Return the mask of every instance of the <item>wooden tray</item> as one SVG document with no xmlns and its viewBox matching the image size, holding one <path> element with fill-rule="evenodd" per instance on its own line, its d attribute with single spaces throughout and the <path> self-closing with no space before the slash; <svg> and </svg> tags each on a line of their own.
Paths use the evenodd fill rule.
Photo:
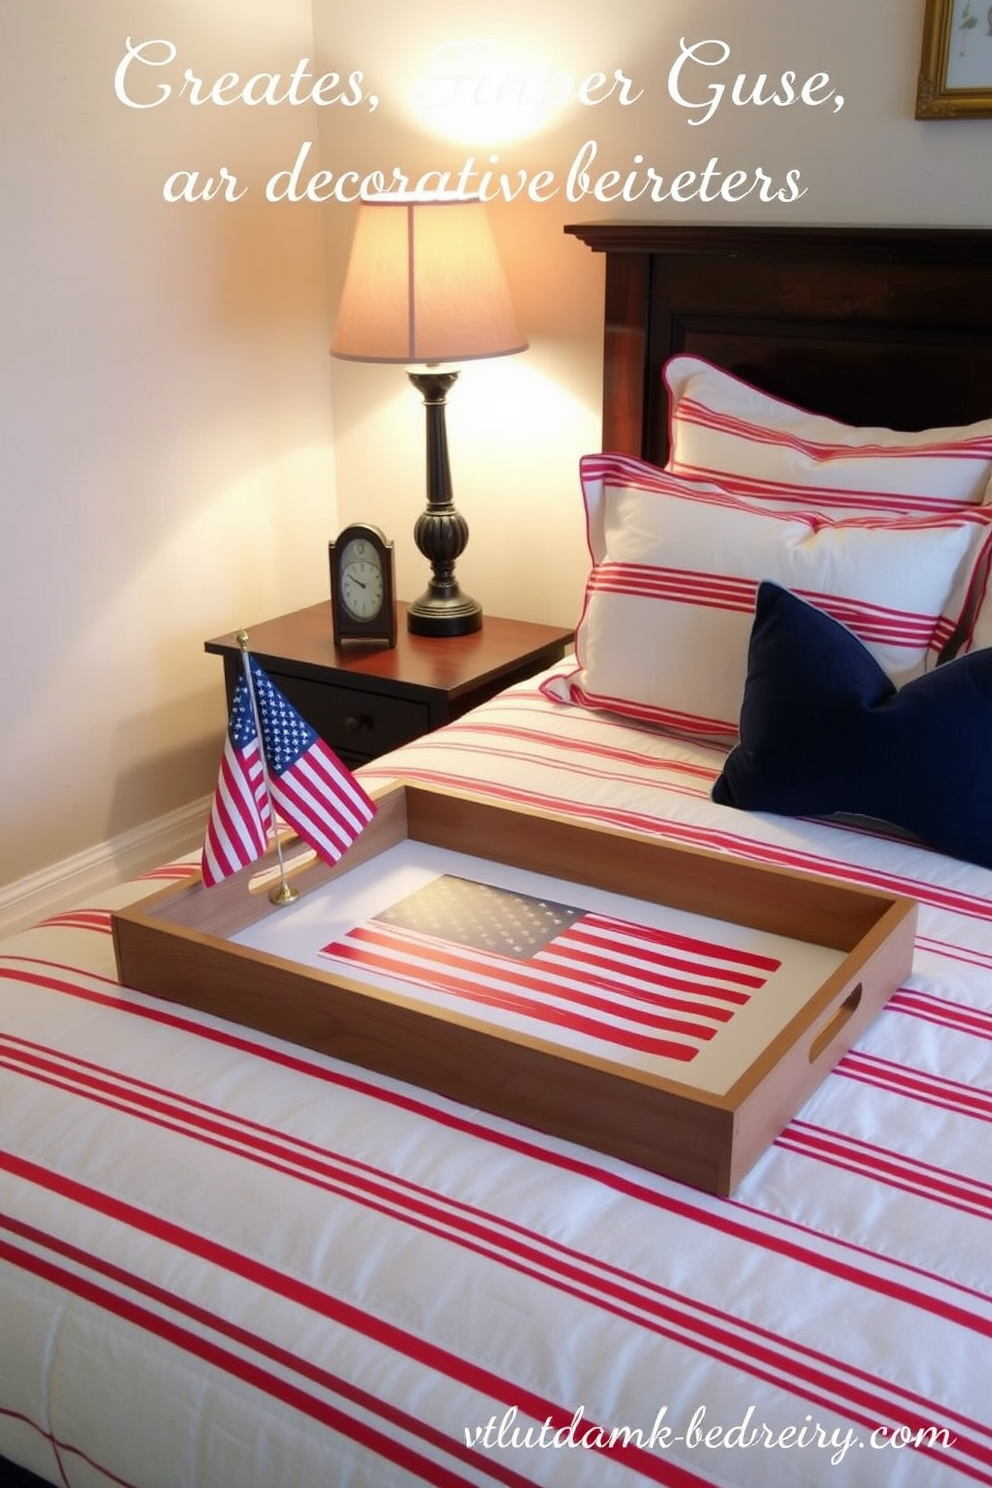
<svg viewBox="0 0 992 1488">
<path fill-rule="evenodd" d="M 293 879 L 301 898 L 292 909 L 273 908 L 255 865 L 207 891 L 199 882 L 161 891 L 112 917 L 118 971 L 122 984 L 250 1026 L 611 1154 L 711 1192 L 729 1194 L 904 979 L 911 969 L 916 915 L 915 901 L 554 816 L 400 783 L 382 793 L 375 819 L 335 868 L 311 860 Z M 629 1051 L 583 1032 L 585 1013 L 563 1032 L 552 1023 L 476 1001 L 485 980 L 463 970 L 463 994 L 449 995 L 361 970 L 357 979 L 323 953 L 332 920 L 350 925 L 349 894 L 394 898 L 391 875 L 410 857 L 446 875 L 488 882 L 576 907 L 579 914 L 622 913 L 624 924 L 650 935 L 684 916 L 700 916 L 733 946 L 765 935 L 808 947 L 819 972 L 790 990 L 756 990 L 695 1056 L 673 1060 Z M 244 942 L 271 935 L 279 948 L 302 928 L 320 947 L 313 959 Z M 626 1027 L 625 1017 L 604 1017 L 602 983 L 583 994 L 603 1028 Z"/>
</svg>

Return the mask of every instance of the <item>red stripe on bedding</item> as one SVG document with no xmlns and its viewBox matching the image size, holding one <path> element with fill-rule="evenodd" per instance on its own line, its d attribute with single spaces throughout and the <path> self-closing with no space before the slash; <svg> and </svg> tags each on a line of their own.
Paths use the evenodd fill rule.
<svg viewBox="0 0 992 1488">
<path fill-rule="evenodd" d="M 52 915 L 39 922 L 37 928 L 50 928 L 55 927 L 91 930 L 104 934 L 112 934 L 112 924 L 111 911 L 106 909 L 77 909 Z"/>
<path fill-rule="evenodd" d="M 455 1488 L 469 1481 L 293 1384 L 122 1295 L 125 1288 L 269 1360 L 309 1382 L 337 1394 L 498 1481 L 524 1488 L 527 1480 L 451 1437 L 320 1367 L 146 1279 L 47 1234 L 0 1215 L 0 1225 L 117 1284 L 113 1291 L 28 1252 L 0 1241 L 0 1254 L 11 1260 L 227 1372 L 419 1475 L 422 1481 Z M 554 1430 L 568 1427 L 575 1413 L 465 1358 L 268 1265 L 121 1200 L 8 1154 L 0 1154 L 0 1166 L 18 1177 L 207 1262 L 390 1349 L 484 1397 L 518 1409 L 538 1423 L 550 1421 Z M 589 1447 L 637 1472 L 641 1478 L 670 1488 L 702 1488 L 703 1479 L 637 1446 L 620 1442 Z M 586 1417 L 583 1428 L 595 1430 L 598 1423 Z"/>
<path fill-rule="evenodd" d="M 708 799 L 729 745 L 712 745 L 717 761 L 711 766 L 645 752 L 630 755 L 630 762 L 640 768 L 628 775 L 617 770 L 611 747 L 591 744 L 580 737 L 572 740 L 562 733 L 560 739 L 546 740 L 547 750 L 523 756 L 530 765 L 561 773 L 564 751 L 571 751 L 566 766 L 570 777 L 580 774 L 602 784 L 607 769 L 611 780 L 622 780 L 650 792 L 660 789 L 670 793 Z M 473 724 L 458 720 L 457 733 L 447 734 L 443 728 L 431 736 L 431 747 L 458 757 L 483 758 L 489 762 L 487 783 L 481 786 L 479 775 L 461 776 L 432 773 L 452 788 L 473 788 L 477 794 L 491 794 L 498 788 L 492 781 L 492 762 L 497 759 L 514 765 L 523 757 L 517 749 L 492 747 L 492 727 L 486 723 Z M 362 780 L 396 781 L 396 765 L 367 764 L 362 767 Z M 657 741 L 657 730 L 649 723 L 641 724 L 626 716 L 617 731 Z M 561 704 L 561 728 L 582 717 L 580 711 Z M 597 714 L 597 724 L 609 725 L 609 714 Z M 700 784 L 684 784 L 683 776 Z M 573 802 L 570 814 L 578 814 Z M 591 762 L 584 767 L 583 757 Z"/>
<path fill-rule="evenodd" d="M 911 1268 L 913 1283 L 873 1275 L 842 1255 L 871 1257 L 871 1253 L 846 1241 L 832 1242 L 842 1256 L 829 1256 L 810 1250 L 809 1239 L 831 1242 L 793 1221 L 778 1219 L 779 1234 L 773 1235 L 759 1228 L 770 1219 L 756 1210 L 730 1201 L 712 1211 L 705 1200 L 696 1204 L 676 1196 L 658 1193 L 619 1174 L 597 1169 L 593 1162 L 541 1149 L 534 1141 L 487 1128 L 454 1112 L 436 1108 L 396 1092 L 380 1091 L 363 1080 L 328 1071 L 285 1053 L 265 1049 L 225 1030 L 201 1030 L 191 1021 L 178 1016 L 125 1005 L 126 1010 L 154 1017 L 277 1062 L 376 1097 L 450 1127 L 584 1177 L 631 1196 L 657 1208 L 704 1225 L 727 1236 L 744 1241 L 915 1306 L 944 1317 L 969 1330 L 989 1331 L 977 1317 L 975 1304 L 987 1300 L 965 1287 L 936 1277 L 944 1291 L 974 1298 L 971 1306 L 954 1304 L 919 1291 L 919 1268 Z M 879 1424 L 879 1400 L 867 1389 L 865 1414 L 854 1417 L 866 1425 Z M 932 1423 L 933 1409 L 927 1416 L 925 1402 L 919 1420 L 922 1428 Z M 894 1416 L 896 1423 L 907 1420 L 904 1404 Z M 955 1415 L 941 1406 L 939 1415 L 949 1422 Z M 975 1473 L 976 1480 L 992 1481 Z"/>
<path fill-rule="evenodd" d="M 297 1358 L 257 1335 L 242 1329 L 132 1275 L 101 1263 L 100 1258 L 80 1252 L 33 1228 L 26 1238 L 56 1255 L 71 1253 L 74 1262 L 115 1281 L 113 1290 L 33 1251 L 0 1239 L 0 1258 L 206 1363 L 334 1431 L 437 1488 L 467 1488 L 470 1480 L 347 1413 L 345 1409 L 320 1399 L 303 1385 L 290 1382 L 274 1372 L 195 1332 L 189 1327 L 123 1295 L 123 1289 L 133 1292 L 297 1374 L 303 1380 L 339 1394 L 425 1441 L 441 1438 L 436 1444 L 454 1458 L 464 1455 L 460 1444 L 368 1395 L 348 1387 L 346 1382 Z M 527 1488 L 526 1480 L 476 1456 L 471 1464 L 499 1481 Z M 27 1229 L 0 1216 L 0 1224 L 16 1233 Z"/>
<path fill-rule="evenodd" d="M 992 1219 L 992 1186 L 979 1180 L 948 1172 L 904 1154 L 799 1120 L 793 1120 L 776 1140 L 776 1146 L 869 1178 L 874 1182 L 919 1195 L 930 1202 L 968 1213 L 985 1220 Z"/>
<path fill-rule="evenodd" d="M 919 949 L 929 951 L 944 959 L 952 960 L 992 970 L 992 952 L 987 952 L 977 948 L 954 945 L 930 936 L 918 935 L 916 943 Z"/>
<path fill-rule="evenodd" d="M 134 1113 L 292 1175 L 487 1256 L 574 1296 L 784 1389 L 796 1391 L 808 1401 L 845 1414 L 869 1427 L 881 1424 L 881 1392 L 887 1396 L 892 1419 L 900 1423 L 917 1415 L 920 1426 L 953 1419 L 957 1429 L 981 1437 L 982 1426 L 916 1395 L 876 1381 L 865 1372 L 702 1303 L 695 1302 L 516 1224 L 447 1198 L 365 1164 L 331 1155 L 307 1143 L 138 1082 L 122 1080 L 130 1103 L 144 1090 L 155 1095 Z M 992 1463 L 992 1447 L 958 1440 L 958 1449 Z M 159 1113 L 171 1104 L 183 1112 L 178 1126 L 161 1120 Z M 101 1071 L 93 1092 L 113 1086 L 113 1072 Z M 232 1144 L 217 1142 L 215 1132 L 232 1132 Z M 116 1209 L 118 1201 L 97 1198 L 98 1207 Z M 80 1072 L 99 1069 L 85 1061 L 75 1061 Z M 199 1116 L 202 1129 L 191 1134 L 188 1124 Z M 982 1331 L 980 1321 L 969 1314 L 969 1325 Z M 510 1394 L 494 1397 L 513 1404 Z M 275 1160 L 283 1149 L 284 1161 Z"/>
<path fill-rule="evenodd" d="M 599 713 L 596 718 L 597 738 L 583 738 L 584 714 L 544 692 L 543 686 L 533 694 L 534 707 L 513 711 L 538 714 L 544 726 L 538 729 L 494 723 L 486 719 L 474 723 L 470 715 L 457 720 L 457 726 L 445 726 L 430 736 L 431 746 L 476 753 L 513 762 L 521 757 L 514 747 L 498 747 L 502 738 L 530 737 L 544 748 L 526 757 L 540 763 L 562 766 L 564 753 L 568 755 L 567 768 L 571 773 L 584 759 L 592 763 L 588 773 L 602 783 L 605 769 L 613 780 L 617 761 L 643 767 L 653 783 L 666 774 L 694 776 L 711 783 L 719 772 L 725 749 L 716 765 L 702 764 L 695 760 L 668 757 L 657 750 L 658 736 L 656 729 L 628 718 Z M 377 772 L 384 778 L 396 780 L 396 766 L 390 770 L 375 762 L 362 766 L 362 779 Z M 614 735 L 625 742 L 622 747 L 604 741 L 599 735 Z M 476 775 L 476 793 L 484 793 L 488 786 Z M 549 705 L 554 710 L 553 733 L 548 733 Z M 644 749 L 630 748 L 630 738 L 644 741 Z M 642 774 L 630 777 L 644 784 Z M 466 745 L 465 736 L 472 736 L 474 743 Z M 574 726 L 578 731 L 573 738 L 568 731 Z"/>
<path fill-rule="evenodd" d="M 944 1027 L 988 1040 L 992 1039 L 992 1013 L 983 1009 L 952 1002 L 906 986 L 895 993 L 886 1005 L 888 1010 L 905 1014 Z"/>
<path fill-rule="evenodd" d="M 732 613 L 753 614 L 759 581 L 705 571 L 677 569 L 651 565 L 602 562 L 591 574 L 587 585 L 590 591 L 685 604 Z M 797 595 L 849 628 L 864 641 L 906 647 L 927 648 L 932 645 L 939 616 L 892 609 L 839 595 L 794 588 Z"/>
<path fill-rule="evenodd" d="M 644 767 L 639 773 L 626 772 L 609 764 L 612 781 L 648 789 L 662 785 L 671 793 L 699 799 L 708 799 L 713 781 L 718 771 L 699 768 L 677 762 L 653 759 L 649 756 L 631 755 L 631 763 Z M 563 762 L 562 755 L 570 747 L 581 755 L 584 747 L 578 743 L 568 744 L 563 741 L 545 754 L 531 753 L 521 750 L 501 752 L 487 746 L 484 740 L 478 744 L 466 743 L 464 737 L 473 733 L 472 725 L 462 725 L 459 720 L 459 754 L 476 755 L 491 762 L 496 755 L 526 765 L 532 770 L 545 769 L 560 772 Z M 583 764 L 580 759 L 568 758 L 567 767 L 572 778 L 581 777 L 600 782 L 603 777 L 603 766 L 597 762 Z M 696 785 L 680 777 L 696 777 L 704 783 Z M 487 734 L 490 730 L 479 725 L 479 734 Z M 381 771 L 383 778 L 392 778 L 389 771 Z M 363 780 L 368 768 L 363 766 Z"/>
<path fill-rule="evenodd" d="M 896 1093 L 907 1098 L 979 1120 L 992 1122 L 992 1090 L 985 1090 L 874 1056 L 851 1050 L 834 1068 L 835 1074 Z"/>
<path fill-rule="evenodd" d="M 858 1285 L 865 1284 L 863 1274 L 852 1261 L 840 1261 L 748 1224 L 739 1216 L 751 1214 L 763 1222 L 762 1212 L 734 1200 L 712 1201 L 681 1188 L 675 1193 L 659 1190 L 626 1175 L 596 1166 L 594 1159 L 542 1147 L 537 1139 L 485 1123 L 440 1101 L 434 1105 L 414 1095 L 378 1086 L 352 1070 L 329 1067 L 298 1053 L 266 1046 L 226 1023 L 213 1027 L 159 1004 L 145 1005 L 41 973 L 6 971 L 0 963 L 0 976 L 16 976 L 47 988 L 163 1024 L 368 1097 L 570 1173 L 575 1173 L 648 1205 L 810 1265 Z M 977 1326 L 973 1302 L 970 1307 L 944 1306 L 912 1286 L 894 1283 L 882 1288 L 886 1294 L 952 1318 L 968 1328 Z M 831 1242 L 855 1256 L 871 1252 L 845 1241 Z M 780 1218 L 775 1223 L 790 1232 L 807 1233 L 806 1227 Z M 979 1297 L 968 1289 L 935 1277 L 940 1284 L 964 1295 Z M 114 986 L 108 980 L 91 976 L 88 980 Z"/>
<path fill-rule="evenodd" d="M 137 881 L 165 879 L 179 881 L 198 878 L 201 872 L 199 861 L 187 863 L 174 863 L 161 865 L 137 875 Z"/>
<path fill-rule="evenodd" d="M 542 809 L 659 838 L 718 851 L 727 851 L 750 860 L 821 874 L 916 899 L 922 904 L 981 920 L 992 920 L 992 897 L 941 888 L 927 881 L 871 868 L 815 852 L 779 846 L 721 828 L 696 827 L 686 823 L 672 823 L 639 811 L 586 804 L 580 807 L 566 797 L 492 783 L 481 786 L 477 779 L 460 776 L 451 770 L 443 771 L 410 766 L 404 769 L 404 778 L 416 783 L 438 785 L 450 789 L 474 789 L 478 794 L 503 801 Z M 396 768 L 364 766 L 363 777 L 396 780 Z M 836 829 L 848 833 L 849 829 L 842 825 Z M 920 844 L 919 851 L 930 851 Z"/>
<path fill-rule="evenodd" d="M 712 487 L 693 480 L 682 480 L 677 472 L 649 466 L 631 457 L 613 453 L 583 457 L 582 463 L 583 485 L 601 482 L 605 489 L 619 491 L 631 490 L 713 506 L 740 510 L 737 499 L 728 487 L 725 472 L 717 472 Z M 988 526 L 988 515 L 978 503 L 971 505 L 945 502 L 918 516 L 895 514 L 903 529 L 914 530 L 969 524 Z M 815 503 L 814 510 L 799 506 L 784 513 L 780 507 L 765 507 L 759 499 L 748 504 L 752 512 L 806 524 L 811 530 L 833 526 L 838 519 L 825 516 L 819 509 L 820 488 L 800 486 L 800 490 L 807 499 Z M 879 519 L 873 513 L 842 517 L 845 525 L 879 527 Z M 889 522 L 893 519 L 891 500 L 886 509 Z M 862 492 L 867 497 L 879 492 Z M 911 458 L 920 459 L 919 452 Z"/>
<path fill-rule="evenodd" d="M 966 438 L 899 444 L 847 443 L 803 438 L 790 430 L 752 423 L 741 416 L 726 412 L 721 413 L 690 397 L 679 398 L 676 420 L 756 444 L 790 448 L 816 461 L 902 458 L 918 460 L 929 458 L 972 460 L 981 463 L 992 457 L 992 436 L 977 434 Z"/>
<path fill-rule="evenodd" d="M 620 712 L 628 716 L 664 729 L 670 729 L 705 743 L 718 739 L 727 739 L 737 735 L 737 720 L 724 720 L 681 712 L 589 690 L 570 680 L 569 684 L 573 700 L 589 708 Z"/>
<path fill-rule="evenodd" d="M 711 791 L 730 746 L 726 738 L 718 740 L 709 736 L 718 732 L 721 726 L 714 720 L 698 720 L 705 738 L 693 741 L 697 747 L 709 747 L 717 758 L 717 763 L 708 767 L 661 757 L 643 756 L 648 776 L 633 777 L 631 782 L 644 789 L 647 796 L 656 791 L 698 799 L 709 799 Z M 513 788 L 497 786 L 491 779 L 483 786 L 477 775 L 463 776 L 450 769 L 444 772 L 408 766 L 404 770 L 404 777 L 453 789 L 471 789 L 478 794 L 511 796 Z M 512 763 L 521 757 L 515 752 L 486 748 L 484 742 L 466 746 L 461 736 L 471 731 L 459 719 L 457 736 L 445 738 L 443 730 L 432 736 L 431 748 L 459 758 L 465 755 L 502 759 Z M 598 808 L 590 802 L 579 808 L 573 798 L 539 794 L 531 789 L 519 792 L 519 802 L 544 801 L 547 809 L 590 820 L 607 820 L 606 808 Z M 868 820 L 835 822 L 829 818 L 802 817 L 797 819 L 814 822 L 824 830 L 881 840 L 892 840 L 884 825 L 872 826 Z M 638 823 L 628 829 L 663 836 L 665 823 L 643 812 L 637 814 L 616 815 L 615 820 L 622 825 L 631 822 Z M 362 766 L 363 778 L 395 782 L 396 767 L 370 765 Z M 642 725 L 629 718 L 616 726 L 623 732 L 641 733 L 648 738 L 657 738 L 656 730 L 648 720 Z M 707 783 L 703 788 L 684 786 L 669 779 L 669 772 L 677 774 L 683 770 Z M 554 770 L 562 762 L 549 754 L 546 758 L 533 757 L 533 763 Z M 925 891 L 914 888 L 898 891 L 925 900 Z M 482 741 L 489 730 L 488 724 L 475 725 Z M 814 868 L 815 872 L 839 876 L 833 868 Z M 597 724 L 609 724 L 608 714 L 598 713 Z M 594 769 L 589 772 L 591 778 L 602 779 L 602 771 Z M 582 750 L 584 742 L 576 740 L 573 747 Z M 992 964 L 991 954 L 986 961 L 977 964 Z M 579 773 L 570 763 L 570 774 Z M 596 754 L 596 746 L 590 746 L 590 754 Z M 976 895 L 976 903 L 986 902 Z M 631 706 L 624 699 L 623 708 Z M 563 724 L 569 716 L 566 709 Z M 945 943 L 933 941 L 936 947 Z"/>
<path fill-rule="evenodd" d="M 568 756 L 569 774 L 583 774 L 602 781 L 604 766 L 609 769 L 611 782 L 619 780 L 643 783 L 643 777 L 635 774 L 625 775 L 616 766 L 626 764 L 642 768 L 656 778 L 661 773 L 695 777 L 705 783 L 701 794 L 708 795 L 717 770 L 690 762 L 668 759 L 647 752 L 601 744 L 593 745 L 582 739 L 570 739 L 560 734 L 551 737 L 545 732 L 518 727 L 458 720 L 458 748 L 463 749 L 462 737 L 476 735 L 482 740 L 504 738 L 522 742 L 531 741 L 544 747 L 541 753 L 525 753 L 517 749 L 504 751 L 478 747 L 490 760 L 494 755 L 526 763 L 560 768 L 564 757 Z M 623 731 L 629 734 L 632 730 L 628 724 Z M 643 731 L 648 739 L 654 736 Z"/>
<path fill-rule="evenodd" d="M 671 464 L 672 473 L 687 479 L 714 483 L 732 495 L 762 505 L 776 500 L 800 510 L 803 504 L 835 508 L 840 519 L 851 510 L 876 512 L 889 520 L 903 513 L 938 514 L 958 509 L 961 502 L 917 494 L 859 489 L 835 488 L 825 484 L 810 485 L 809 481 L 792 482 L 758 478 L 675 459 Z"/>
<path fill-rule="evenodd" d="M 666 600 L 729 611 L 748 613 L 753 611 L 758 582 L 749 579 L 703 571 L 671 568 L 659 565 L 625 563 L 603 560 L 590 574 L 587 586 L 590 591 Z"/>
</svg>

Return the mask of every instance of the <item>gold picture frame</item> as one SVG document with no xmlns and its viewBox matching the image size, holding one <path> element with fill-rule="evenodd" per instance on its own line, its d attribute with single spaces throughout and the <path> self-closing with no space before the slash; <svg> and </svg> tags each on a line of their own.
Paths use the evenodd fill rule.
<svg viewBox="0 0 992 1488">
<path fill-rule="evenodd" d="M 988 0 L 926 0 L 921 64 L 917 90 L 916 119 L 980 118 L 992 116 L 992 6 Z"/>
</svg>

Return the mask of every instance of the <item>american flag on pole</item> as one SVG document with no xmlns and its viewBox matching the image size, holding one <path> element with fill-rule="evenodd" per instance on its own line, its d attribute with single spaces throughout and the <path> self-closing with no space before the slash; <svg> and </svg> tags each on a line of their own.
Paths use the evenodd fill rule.
<svg viewBox="0 0 992 1488">
<path fill-rule="evenodd" d="M 358 971 L 441 992 L 460 1001 L 593 1038 L 615 1053 L 621 1048 L 686 1063 L 744 1006 L 782 964 L 777 958 L 444 874 L 323 948 L 321 953 Z"/>
<path fill-rule="evenodd" d="M 240 677 L 235 691 L 216 791 L 206 831 L 202 857 L 203 883 L 209 887 L 260 857 L 265 850 L 274 812 L 323 858 L 334 864 L 373 817 L 376 807 L 348 769 L 274 685 L 253 656 L 246 657 L 256 701 L 253 708 L 246 670 Z M 264 759 L 259 744 L 256 708 L 264 747 Z"/>
</svg>

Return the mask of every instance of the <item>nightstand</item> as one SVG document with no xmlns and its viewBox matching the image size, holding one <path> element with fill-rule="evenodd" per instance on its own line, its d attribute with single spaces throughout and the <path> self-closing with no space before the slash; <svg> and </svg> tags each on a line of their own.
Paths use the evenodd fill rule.
<svg viewBox="0 0 992 1488">
<path fill-rule="evenodd" d="M 572 641 L 572 630 L 486 616 L 481 631 L 455 638 L 421 637 L 407 632 L 405 605 L 398 605 L 398 639 L 394 649 L 360 642 L 335 648 L 332 638 L 329 602 L 324 602 L 248 628 L 250 650 L 275 684 L 349 767 L 357 766 L 453 720 L 511 684 L 523 680 L 561 659 Z M 233 633 L 204 642 L 206 652 L 222 655 L 229 708 L 242 666 L 240 649 Z"/>
</svg>

